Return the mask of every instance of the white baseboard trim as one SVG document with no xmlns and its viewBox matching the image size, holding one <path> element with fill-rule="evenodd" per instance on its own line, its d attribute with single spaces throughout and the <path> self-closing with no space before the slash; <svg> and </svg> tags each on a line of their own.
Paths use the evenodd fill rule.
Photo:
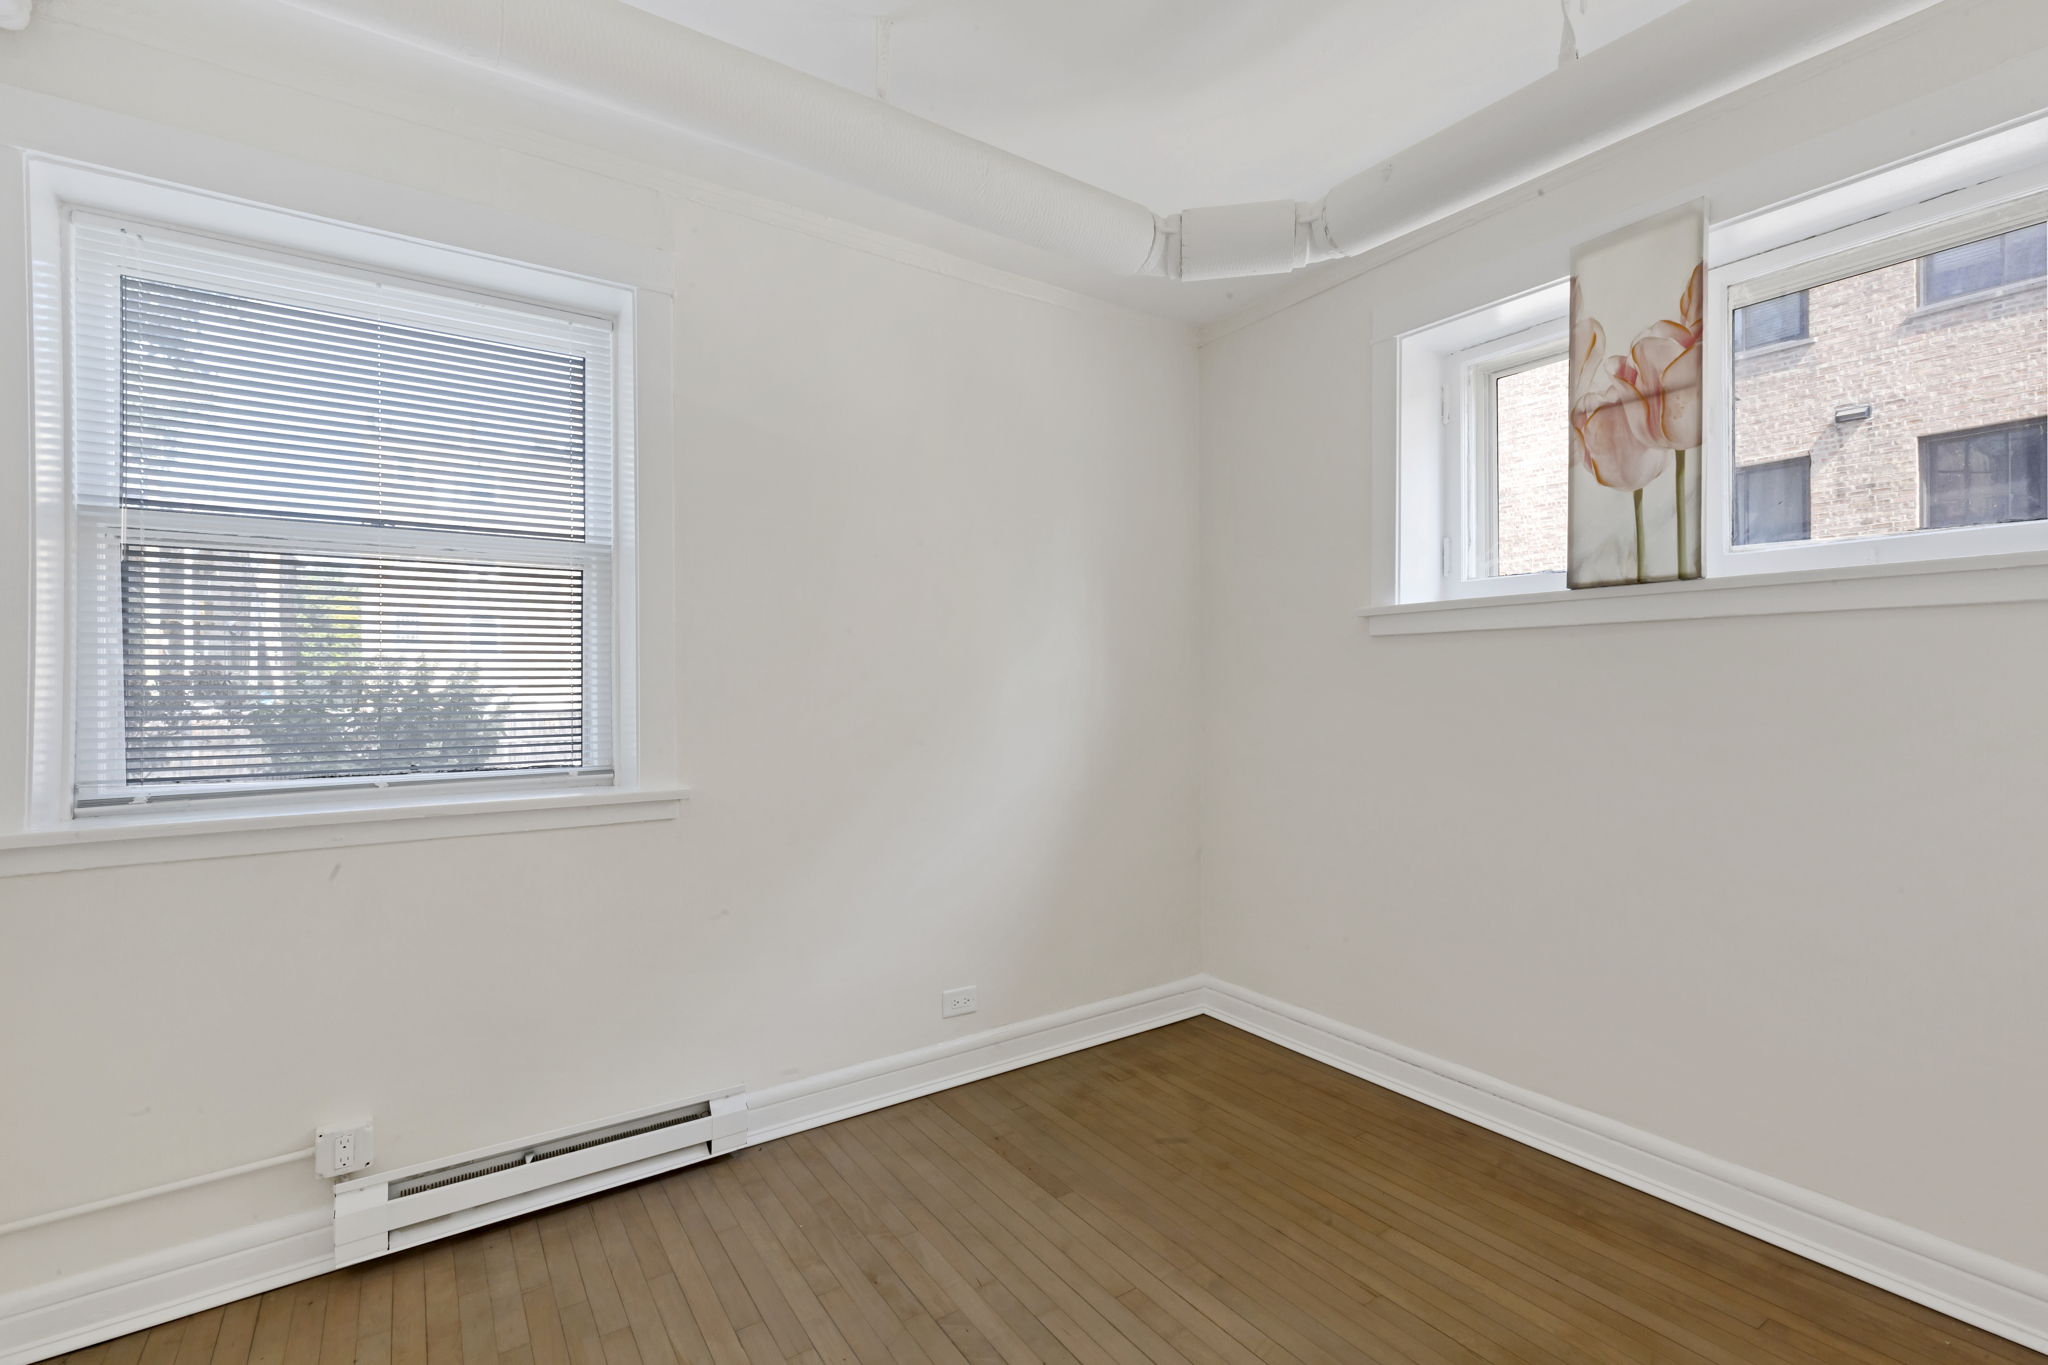
<svg viewBox="0 0 2048 1365">
<path fill-rule="evenodd" d="M 332 1209 L 301 1214 L 0 1296 L 0 1365 L 26 1365 L 334 1269 Z M 1200 1014 L 1205 1000 L 1204 980 L 1188 979 L 749 1094 L 749 1145 L 908 1100 Z"/>
<path fill-rule="evenodd" d="M 1237 986 L 1210 979 L 1205 994 L 1206 1013 L 1263 1038 L 1916 1302 L 2038 1351 L 2048 1351 L 2048 1277 L 1818 1194 Z"/>
<path fill-rule="evenodd" d="M 749 1093 L 749 1146 L 857 1115 L 1185 1019 L 1204 1013 L 1206 978 L 1191 978 L 780 1086 Z"/>
<path fill-rule="evenodd" d="M 26 1365 L 317 1275 L 333 1268 L 332 1212 L 315 1211 L 291 1216 L 182 1245 L 0 1297 L 0 1365 Z"/>
<path fill-rule="evenodd" d="M 1196 977 L 750 1094 L 749 1146 L 1204 1014 L 1741 1231 L 2034 1349 L 2048 1352 L 2048 1277 L 1873 1214 L 1214 978 Z M 296 1215 L 0 1297 L 0 1365 L 25 1365 L 325 1272 L 334 1266 L 330 1210 Z"/>
</svg>

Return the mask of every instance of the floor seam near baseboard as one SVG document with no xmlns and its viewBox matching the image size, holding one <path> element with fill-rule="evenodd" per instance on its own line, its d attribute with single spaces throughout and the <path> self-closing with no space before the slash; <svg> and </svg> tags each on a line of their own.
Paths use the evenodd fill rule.
<svg viewBox="0 0 2048 1365">
<path fill-rule="evenodd" d="M 2048 1352 L 2048 1277 L 1655 1136 L 1231 984 L 1211 979 L 1207 1013 L 1225 1023 L 1720 1223 L 2038 1351 Z"/>
</svg>

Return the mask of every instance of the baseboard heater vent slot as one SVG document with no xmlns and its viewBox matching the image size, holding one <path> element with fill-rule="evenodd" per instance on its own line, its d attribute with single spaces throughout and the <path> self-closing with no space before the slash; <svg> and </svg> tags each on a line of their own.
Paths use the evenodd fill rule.
<svg viewBox="0 0 2048 1365">
<path fill-rule="evenodd" d="M 593 1126 L 556 1132 L 449 1160 L 346 1181 L 335 1185 L 336 1265 L 348 1265 L 684 1166 L 745 1145 L 746 1111 L 743 1093 L 733 1090 L 658 1109 L 621 1116 Z"/>
</svg>

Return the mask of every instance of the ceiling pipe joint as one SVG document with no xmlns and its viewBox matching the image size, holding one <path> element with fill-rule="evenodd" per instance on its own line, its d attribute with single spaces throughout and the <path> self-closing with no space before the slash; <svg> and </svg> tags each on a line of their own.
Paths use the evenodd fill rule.
<svg viewBox="0 0 2048 1365">
<path fill-rule="evenodd" d="M 1510 97 L 1334 187 L 1319 201 L 1208 206 L 1168 216 L 867 96 L 816 78 L 615 0 L 284 0 L 290 4 L 410 45 L 855 185 L 1115 274 L 1198 281 L 1276 274 L 1367 251 L 1516 188 L 1619 141 L 1934 4 L 1934 0 L 1805 0 L 1789 11 L 1780 0 L 1734 0 L 1682 5 L 1653 26 L 1687 59 L 1681 70 L 1645 58 L 1648 29 L 1598 47 Z M 34 0 L 0 0 L 0 30 L 27 26 Z M 1778 42 L 1761 51 L 1753 34 L 1768 19 Z M 1576 54 L 1566 5 L 1566 46 Z"/>
</svg>

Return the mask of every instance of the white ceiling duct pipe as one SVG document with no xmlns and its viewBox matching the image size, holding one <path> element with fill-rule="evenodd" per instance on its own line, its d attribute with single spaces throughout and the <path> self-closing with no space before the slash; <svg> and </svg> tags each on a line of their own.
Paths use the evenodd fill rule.
<svg viewBox="0 0 2048 1365">
<path fill-rule="evenodd" d="M 1166 236 L 1151 209 L 885 104 L 612 0 L 288 0 L 297 6 L 439 53 L 563 91 L 776 160 L 815 171 L 1120 275 L 1165 274 Z"/>
<path fill-rule="evenodd" d="M 1356 255 L 1528 182 L 1657 125 L 1929 7 L 1938 0 L 1715 0 L 1688 5 L 1579 59 L 1568 59 L 1551 75 L 1333 188 L 1319 206 L 1304 206 L 1310 261 Z"/>
<path fill-rule="evenodd" d="M 1191 209 L 1166 222 L 1170 231 L 1177 231 L 1178 278 L 1192 281 L 1285 273 L 1305 264 L 1310 237 L 1296 201 L 1282 201 Z"/>
<path fill-rule="evenodd" d="M 1567 3 L 1561 68 L 1539 81 L 1336 187 L 1319 203 L 1274 202 L 1190 209 L 1163 221 L 1145 207 L 886 104 L 726 44 L 617 0 L 286 0 L 297 7 L 868 189 L 1116 274 L 1203 280 L 1281 273 L 1333 257 L 1356 255 L 1552 172 L 1578 159 L 1939 2 L 1928 0 L 1692 0 L 1579 58 Z M 0 28 L 25 26 L 32 0 L 0 0 Z M 863 12 L 890 13 L 905 0 L 852 0 Z"/>
</svg>

